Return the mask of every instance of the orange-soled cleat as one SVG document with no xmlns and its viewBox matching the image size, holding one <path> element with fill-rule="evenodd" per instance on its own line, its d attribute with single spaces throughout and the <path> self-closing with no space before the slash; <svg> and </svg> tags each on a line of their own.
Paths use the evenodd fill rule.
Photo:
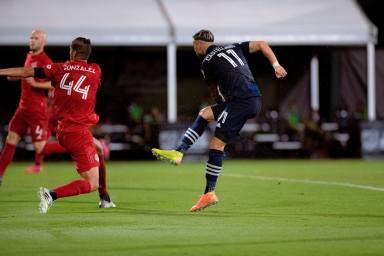
<svg viewBox="0 0 384 256">
<path fill-rule="evenodd" d="M 201 195 L 198 201 L 190 210 L 192 212 L 200 211 L 210 206 L 218 203 L 218 198 L 215 193 L 214 191 Z"/>
</svg>

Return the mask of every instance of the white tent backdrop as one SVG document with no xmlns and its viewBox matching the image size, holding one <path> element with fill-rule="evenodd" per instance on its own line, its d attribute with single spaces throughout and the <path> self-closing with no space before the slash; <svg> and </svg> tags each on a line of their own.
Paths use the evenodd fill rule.
<svg viewBox="0 0 384 256">
<path fill-rule="evenodd" d="M 176 43 L 180 45 L 190 45 L 192 35 L 201 28 L 208 28 L 214 32 L 219 43 L 230 43 L 240 41 L 254 40 L 258 38 L 275 45 L 349 45 L 363 44 L 376 41 L 376 31 L 353 0 L 320 0 L 316 1 L 300 0 L 276 0 L 272 1 L 260 0 L 240 0 L 236 1 L 228 0 L 163 0 L 175 28 Z"/>
<path fill-rule="evenodd" d="M 263 40 L 273 45 L 332 45 L 365 45 L 367 49 L 368 116 L 371 121 L 376 119 L 374 56 L 374 48 L 377 38 L 377 28 L 368 21 L 354 0 L 319 0 L 315 1 L 301 0 L 182 0 L 138 0 L 134 1 L 116 0 L 68 0 L 64 1 L 46 0 L 1 0 L 0 5 L 0 45 L 25 45 L 28 35 L 33 28 L 42 27 L 47 31 L 50 45 L 68 45 L 69 41 L 77 36 L 86 36 L 92 39 L 93 45 L 154 45 L 167 46 L 168 70 L 168 121 L 176 122 L 177 117 L 176 52 L 177 46 L 190 46 L 192 42 L 192 35 L 201 28 L 213 30 L 217 43 L 229 43 L 250 40 Z M 318 82 L 314 81 L 311 87 L 312 109 L 318 108 Z M 312 65 L 312 77 L 316 77 L 317 65 Z M 317 63 L 316 58 L 311 63 Z"/>
<path fill-rule="evenodd" d="M 115 0 L 111 1 L 103 0 L 67 0 L 63 1 L 53 0 L 0 0 L 0 44 L 7 45 L 25 45 L 27 38 L 33 28 L 40 27 L 44 28 L 47 32 L 50 45 L 63 45 L 67 46 L 72 39 L 78 36 L 85 36 L 91 38 L 94 45 L 165 45 L 171 40 L 169 32 L 169 26 L 162 13 L 156 0 L 145 0 L 135 1 Z"/>
</svg>

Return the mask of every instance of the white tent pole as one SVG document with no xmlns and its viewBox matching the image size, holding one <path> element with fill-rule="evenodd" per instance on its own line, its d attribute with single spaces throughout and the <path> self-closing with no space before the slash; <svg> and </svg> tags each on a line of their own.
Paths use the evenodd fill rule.
<svg viewBox="0 0 384 256">
<path fill-rule="evenodd" d="M 314 111 L 318 111 L 319 109 L 319 63 L 318 56 L 314 55 L 311 60 L 310 67 L 310 85 L 311 91 L 310 89 L 311 100 L 310 105 L 311 103 L 311 110 Z"/>
<path fill-rule="evenodd" d="M 376 119 L 376 101 L 375 70 L 375 46 L 373 42 L 369 42 L 367 45 L 367 92 L 368 114 L 368 120 L 371 121 L 375 121 Z"/>
<path fill-rule="evenodd" d="M 177 81 L 176 74 L 176 46 L 174 42 L 167 44 L 167 118 L 169 123 L 175 123 L 177 120 L 177 92 L 176 79 Z"/>
</svg>

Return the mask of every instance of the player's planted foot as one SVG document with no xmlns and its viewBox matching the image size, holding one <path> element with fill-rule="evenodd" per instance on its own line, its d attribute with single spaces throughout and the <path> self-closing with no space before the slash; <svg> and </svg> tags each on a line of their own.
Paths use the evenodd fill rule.
<svg viewBox="0 0 384 256">
<path fill-rule="evenodd" d="M 174 165 L 180 165 L 182 161 L 183 155 L 184 154 L 180 152 L 175 150 L 165 150 L 154 148 L 152 150 L 153 155 L 157 157 L 157 159 L 164 160 Z"/>
<path fill-rule="evenodd" d="M 0 176 L 0 187 L 2 185 L 3 177 L 4 176 Z"/>
<path fill-rule="evenodd" d="M 108 194 L 105 196 L 101 196 L 100 199 L 99 204 L 99 208 L 115 208 L 116 206 L 110 198 Z"/>
<path fill-rule="evenodd" d="M 99 208 L 115 208 L 116 206 L 112 201 L 100 200 L 99 203 Z"/>
<path fill-rule="evenodd" d="M 215 193 L 214 191 L 203 194 L 198 201 L 190 210 L 191 212 L 195 212 L 200 211 L 210 206 L 218 203 L 218 198 Z"/>
<path fill-rule="evenodd" d="M 50 196 L 50 191 L 46 188 L 40 187 L 39 191 L 40 201 L 39 212 L 42 213 L 46 213 L 48 210 L 53 204 L 53 199 L 51 195 Z"/>
<path fill-rule="evenodd" d="M 25 172 L 30 173 L 38 173 L 42 171 L 42 166 L 40 165 L 32 165 L 28 167 L 25 170 Z"/>
</svg>

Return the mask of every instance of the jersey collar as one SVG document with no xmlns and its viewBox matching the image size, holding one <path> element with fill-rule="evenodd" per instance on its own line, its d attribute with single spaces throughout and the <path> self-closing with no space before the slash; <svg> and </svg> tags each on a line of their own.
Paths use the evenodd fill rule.
<svg viewBox="0 0 384 256">
<path fill-rule="evenodd" d="M 207 48 L 205 56 L 206 55 L 207 55 L 214 50 L 214 48 L 218 47 L 215 45 L 211 45 Z"/>
</svg>

